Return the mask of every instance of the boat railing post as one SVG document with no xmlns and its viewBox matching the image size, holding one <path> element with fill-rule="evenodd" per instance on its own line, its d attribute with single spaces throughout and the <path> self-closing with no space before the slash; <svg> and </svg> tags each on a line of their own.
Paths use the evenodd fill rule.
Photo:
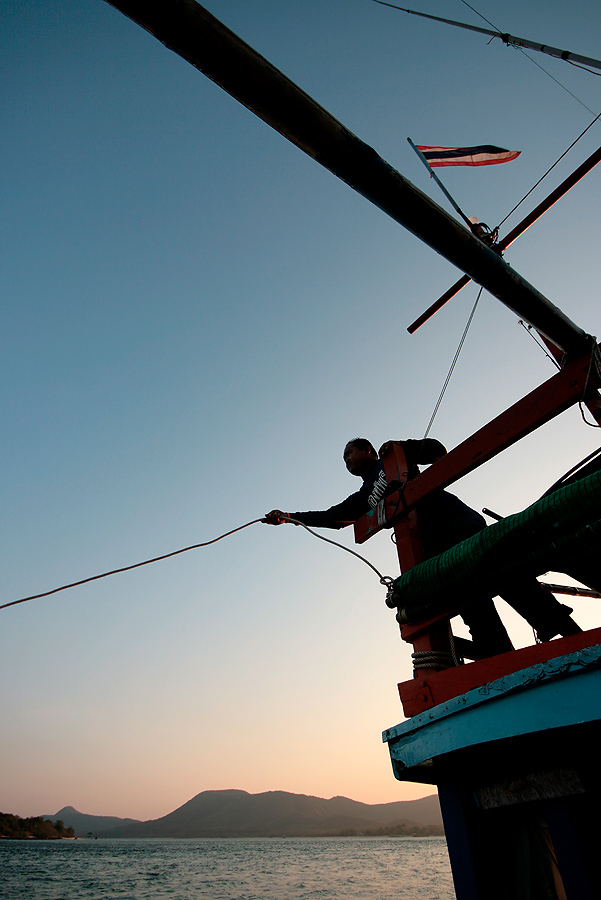
<svg viewBox="0 0 601 900">
<path fill-rule="evenodd" d="M 414 677 L 419 678 L 427 674 L 447 667 L 452 664 L 453 656 L 452 639 L 448 617 L 429 623 L 427 627 L 407 636 L 404 632 L 404 627 L 399 624 L 402 639 L 413 644 Z M 416 509 L 412 509 L 394 523 L 395 542 L 401 573 L 405 573 L 425 559 L 419 524 L 419 515 Z M 391 442 L 382 459 L 388 484 L 395 482 L 400 483 L 399 502 L 402 506 L 404 488 L 409 479 L 409 468 L 402 444 L 398 442 Z M 420 661 L 427 661 L 427 666 L 420 666 Z M 427 690 L 427 685 L 424 681 L 424 689 Z"/>
</svg>

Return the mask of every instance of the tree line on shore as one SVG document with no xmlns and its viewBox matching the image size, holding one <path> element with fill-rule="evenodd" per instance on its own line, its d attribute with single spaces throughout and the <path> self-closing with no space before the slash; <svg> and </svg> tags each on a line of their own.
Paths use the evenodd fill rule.
<svg viewBox="0 0 601 900">
<path fill-rule="evenodd" d="M 49 819 L 45 819 L 41 816 L 26 818 L 7 813 L 0 813 L 0 839 L 6 839 L 21 840 L 25 839 L 52 840 L 68 838 L 75 838 L 74 829 L 70 827 L 65 827 L 64 822 L 59 818 L 53 824 Z"/>
</svg>

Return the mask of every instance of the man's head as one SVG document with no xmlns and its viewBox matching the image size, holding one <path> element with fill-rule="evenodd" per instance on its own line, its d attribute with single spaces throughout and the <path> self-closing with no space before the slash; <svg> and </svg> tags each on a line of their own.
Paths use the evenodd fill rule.
<svg viewBox="0 0 601 900">
<path fill-rule="evenodd" d="M 355 438 L 348 442 L 344 450 L 343 458 L 348 471 L 352 474 L 360 477 L 365 478 L 378 458 L 376 451 L 372 444 L 366 438 Z"/>
</svg>

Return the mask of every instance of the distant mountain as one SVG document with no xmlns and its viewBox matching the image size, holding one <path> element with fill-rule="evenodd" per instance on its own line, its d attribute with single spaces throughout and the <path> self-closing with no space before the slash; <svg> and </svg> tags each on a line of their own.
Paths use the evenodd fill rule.
<svg viewBox="0 0 601 900">
<path fill-rule="evenodd" d="M 413 801 L 402 801 L 385 804 L 369 805 L 341 797 L 327 799 L 278 791 L 254 794 L 239 790 L 204 791 L 171 813 L 159 819 L 110 827 L 102 831 L 94 829 L 99 836 L 110 837 L 163 838 L 310 836 L 399 833 L 442 834 L 443 830 L 438 797 L 434 795 Z"/>
<path fill-rule="evenodd" d="M 53 822 L 59 819 L 62 820 L 66 828 L 73 827 L 76 837 L 82 837 L 91 832 L 96 836 L 101 830 L 112 829 L 121 826 L 127 826 L 137 824 L 140 820 L 107 816 L 98 816 L 85 814 L 78 811 L 70 806 L 63 808 L 53 815 L 43 816 L 44 819 L 49 819 Z"/>
</svg>

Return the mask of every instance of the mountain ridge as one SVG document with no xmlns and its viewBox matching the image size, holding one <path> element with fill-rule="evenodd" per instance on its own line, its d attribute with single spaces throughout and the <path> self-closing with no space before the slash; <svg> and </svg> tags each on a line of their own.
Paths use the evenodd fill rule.
<svg viewBox="0 0 601 900">
<path fill-rule="evenodd" d="M 113 816 L 104 816 L 82 813 L 77 810 L 72 806 L 65 806 L 56 813 L 52 815 L 44 815 L 43 818 L 54 822 L 61 819 L 66 827 L 73 827 L 76 837 L 82 837 L 91 832 L 96 833 L 108 829 L 137 823 L 141 820 L 130 818 L 124 818 Z"/>
<path fill-rule="evenodd" d="M 163 817 L 146 821 L 104 816 L 89 816 L 67 806 L 49 819 L 61 818 L 67 827 L 72 825 L 78 837 L 93 832 L 96 837 L 149 838 L 171 837 L 176 838 L 232 837 L 325 836 L 395 833 L 443 834 L 442 820 L 437 794 L 415 800 L 376 804 L 367 804 L 340 796 L 328 799 L 282 791 L 271 791 L 253 794 L 240 789 L 203 791 Z"/>
</svg>

